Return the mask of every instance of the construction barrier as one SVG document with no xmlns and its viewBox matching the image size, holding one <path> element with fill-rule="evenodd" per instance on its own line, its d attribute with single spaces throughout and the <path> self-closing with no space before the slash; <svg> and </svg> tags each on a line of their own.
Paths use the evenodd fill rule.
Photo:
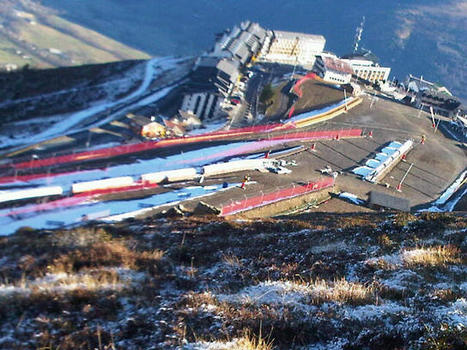
<svg viewBox="0 0 467 350">
<path fill-rule="evenodd" d="M 332 140 L 337 138 L 335 137 L 344 138 L 362 137 L 362 129 L 342 129 L 340 130 L 333 130 L 311 131 L 298 131 L 294 133 L 289 133 L 281 135 L 268 138 L 268 140 L 280 140 L 287 139 L 293 141 L 294 139 L 301 140 L 319 140 L 321 139 Z"/>
<path fill-rule="evenodd" d="M 160 183 L 165 181 L 172 182 L 194 180 L 198 176 L 197 172 L 195 168 L 185 168 L 181 169 L 160 172 L 150 173 L 141 175 L 141 179 L 143 182 L 154 183 Z"/>
<path fill-rule="evenodd" d="M 149 183 L 141 181 L 137 181 L 131 185 L 118 186 L 109 188 L 104 188 L 96 189 L 80 193 L 75 194 L 75 197 L 80 196 L 93 196 L 109 194 L 116 193 L 128 192 L 132 191 L 145 190 L 153 188 L 157 188 L 158 186 L 157 184 Z"/>
<path fill-rule="evenodd" d="M 26 214 L 65 208 L 76 206 L 87 202 L 94 199 L 96 196 L 101 195 L 116 193 L 150 189 L 151 188 L 158 188 L 157 184 L 144 183 L 140 181 L 128 186 L 124 186 L 112 188 L 98 189 L 92 190 L 85 192 L 78 193 L 72 196 L 59 199 L 49 202 L 14 209 L 1 215 L 0 216 L 14 216 Z"/>
<path fill-rule="evenodd" d="M 134 185 L 134 181 L 132 177 L 126 176 L 128 177 L 118 177 L 100 180 L 91 181 L 76 183 L 72 185 L 72 193 L 75 194 L 85 192 L 89 192 L 97 190 L 101 190 L 115 188 L 119 188 Z"/>
<path fill-rule="evenodd" d="M 75 206 L 83 203 L 89 200 L 90 196 L 72 196 L 74 197 L 69 197 L 45 203 L 35 205 L 31 205 L 15 209 L 8 212 L 0 213 L 0 216 L 12 216 L 12 217 L 20 215 L 45 211 L 58 209 L 62 209 L 68 207 Z"/>
<path fill-rule="evenodd" d="M 258 170 L 262 170 L 268 167 L 275 166 L 276 161 L 268 159 L 251 159 L 247 160 L 232 161 L 224 163 L 219 163 L 208 165 L 203 167 L 203 175 L 207 177 L 225 174 L 239 171 Z"/>
<path fill-rule="evenodd" d="M 0 203 L 18 200 L 35 198 L 51 196 L 58 196 L 63 194 L 63 189 L 59 186 L 51 186 L 49 187 L 42 187 L 31 189 L 10 191 L 0 192 Z"/>
<path fill-rule="evenodd" d="M 10 164 L 11 166 L 19 169 L 24 168 L 35 168 L 66 163 L 71 162 L 110 157 L 157 148 L 160 143 L 167 144 L 170 140 L 166 140 L 156 143 L 152 142 L 148 143 L 143 143 L 132 145 L 120 146 L 99 150 L 49 158 L 29 161 L 24 163 Z M 358 137 L 362 136 L 362 129 L 344 129 L 338 130 L 317 131 L 288 133 L 278 136 L 270 137 L 269 140 L 273 140 L 298 139 L 335 139 L 338 134 L 340 138 L 351 137 Z M 23 175 L 0 177 L 0 183 L 9 183 L 21 181 L 24 182 L 42 178 L 58 176 L 57 174 L 49 173 L 43 173 L 41 174 Z M 74 172 L 58 174 L 61 175 L 76 173 Z M 252 130 L 257 130 L 257 127 L 251 127 Z"/>
<path fill-rule="evenodd" d="M 306 185 L 294 186 L 276 191 L 271 193 L 261 195 L 234 202 L 228 205 L 223 206 L 221 210 L 221 216 L 231 215 L 248 210 L 249 210 L 288 199 L 334 186 L 335 181 L 335 177 L 328 177 L 317 181 L 307 183 Z"/>
<path fill-rule="evenodd" d="M 243 137 L 256 134 L 281 130 L 286 130 L 294 127 L 293 125 L 273 124 L 264 125 L 241 128 L 238 129 L 217 131 L 194 136 L 184 137 L 169 139 L 165 139 L 158 141 L 152 141 L 106 148 L 72 154 L 69 154 L 42 159 L 32 159 L 28 161 L 6 164 L 0 167 L 12 167 L 16 169 L 20 169 L 37 168 L 60 164 L 95 160 L 109 158 L 136 153 L 167 147 L 206 141 L 216 141 L 234 137 Z"/>
<path fill-rule="evenodd" d="M 78 173 L 81 171 L 72 171 L 74 172 L 67 172 L 55 174 L 53 173 L 42 173 L 36 174 L 22 175 L 8 176 L 0 177 L 0 184 L 3 184 L 19 182 L 27 182 L 39 179 L 64 175 L 68 175 Z M 81 173 L 84 172 L 82 170 Z"/>
<path fill-rule="evenodd" d="M 301 86 L 305 81 L 310 80 L 316 80 L 318 77 L 315 73 L 311 72 L 309 73 L 297 81 L 295 85 L 293 86 L 293 90 L 297 96 L 301 98 L 303 95 L 303 93 L 301 89 Z"/>
</svg>

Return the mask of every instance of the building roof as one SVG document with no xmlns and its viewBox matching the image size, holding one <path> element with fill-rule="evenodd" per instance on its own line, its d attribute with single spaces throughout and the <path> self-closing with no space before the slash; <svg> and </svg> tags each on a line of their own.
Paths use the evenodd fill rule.
<svg viewBox="0 0 467 350">
<path fill-rule="evenodd" d="M 450 111 L 453 111 L 457 109 L 461 106 L 461 101 L 455 97 L 449 95 L 443 92 L 432 89 L 422 90 L 422 97 L 426 98 L 431 99 L 430 103 L 437 106 Z"/>
<path fill-rule="evenodd" d="M 257 42 L 257 38 L 251 33 L 244 31 L 243 31 L 238 38 L 238 39 L 247 45 L 251 48 L 253 44 Z"/>
<path fill-rule="evenodd" d="M 257 37 L 261 43 L 264 41 L 266 34 L 266 30 L 262 28 L 259 24 L 255 23 L 253 23 L 249 26 L 248 31 Z"/>
<path fill-rule="evenodd" d="M 276 31 L 275 29 L 274 34 L 277 38 L 294 40 L 296 38 L 312 40 L 325 42 L 325 40 L 324 36 L 320 35 L 310 34 L 296 32 L 280 31 Z"/>
<path fill-rule="evenodd" d="M 216 68 L 231 77 L 231 80 L 233 83 L 238 76 L 239 72 L 239 63 L 235 61 L 231 60 L 223 59 L 218 62 Z"/>
<path fill-rule="evenodd" d="M 335 58 L 330 57 L 325 55 L 322 59 L 325 66 L 327 70 L 332 70 L 348 74 L 353 74 L 353 70 L 350 65 L 346 62 L 342 60 Z"/>
<path fill-rule="evenodd" d="M 410 201 L 407 199 L 390 195 L 388 194 L 377 191 L 371 191 L 369 201 L 371 204 L 399 210 L 404 211 L 410 211 Z"/>
<path fill-rule="evenodd" d="M 379 62 L 379 58 L 370 51 L 361 51 L 352 53 L 342 56 L 341 58 L 345 59 L 364 60 L 370 61 L 374 64 L 380 63 Z"/>
<path fill-rule="evenodd" d="M 229 45 L 228 49 L 242 64 L 246 62 L 247 61 L 250 54 L 248 48 L 244 42 L 238 39 L 237 39 Z"/>
<path fill-rule="evenodd" d="M 217 64 L 219 60 L 217 57 L 213 56 L 200 56 L 196 63 L 196 67 L 216 67 Z"/>
</svg>

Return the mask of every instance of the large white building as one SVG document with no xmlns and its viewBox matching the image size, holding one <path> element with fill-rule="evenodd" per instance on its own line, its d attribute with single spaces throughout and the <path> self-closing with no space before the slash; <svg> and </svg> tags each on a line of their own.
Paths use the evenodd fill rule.
<svg viewBox="0 0 467 350">
<path fill-rule="evenodd" d="M 313 70 L 317 75 L 327 82 L 338 84 L 346 84 L 350 83 L 352 77 L 353 71 L 350 65 L 346 62 L 334 56 L 328 55 L 320 55 L 316 57 L 316 61 L 314 65 Z"/>
<path fill-rule="evenodd" d="M 293 65 L 297 64 L 310 69 L 313 65 L 315 60 L 315 56 L 321 53 L 324 49 L 326 41 L 323 35 L 317 35 L 293 32 L 279 31 L 273 31 L 271 35 L 266 40 L 262 51 L 260 59 L 267 62 L 274 62 Z"/>
<path fill-rule="evenodd" d="M 362 55 L 358 54 L 353 54 L 351 55 L 343 56 L 343 60 L 347 62 L 352 68 L 356 76 L 362 79 L 375 83 L 379 81 L 383 82 L 388 80 L 391 69 L 390 67 L 383 67 L 379 65 L 376 61 L 369 56 Z"/>
</svg>

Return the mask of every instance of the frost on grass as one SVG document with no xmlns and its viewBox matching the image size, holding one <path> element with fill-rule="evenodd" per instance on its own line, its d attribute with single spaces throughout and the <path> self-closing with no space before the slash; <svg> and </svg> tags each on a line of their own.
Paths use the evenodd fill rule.
<svg viewBox="0 0 467 350">
<path fill-rule="evenodd" d="M 224 342 L 216 341 L 209 342 L 205 341 L 200 341 L 193 343 L 187 343 L 182 346 L 181 349 L 186 350 L 269 350 L 273 349 L 272 342 L 265 339 L 260 336 L 256 337 L 251 335 L 247 332 L 244 336 L 227 341 Z"/>
<path fill-rule="evenodd" d="M 314 304 L 320 304 L 326 302 L 331 302 L 355 304 L 360 304 L 368 302 L 372 300 L 374 291 L 372 286 L 365 286 L 359 283 L 349 282 L 343 279 L 330 282 L 323 280 L 317 280 L 309 282 L 273 281 L 267 281 L 259 283 L 258 285 L 245 288 L 238 293 L 233 295 L 220 295 L 219 300 L 237 303 L 252 303 L 257 305 L 266 304 L 280 304 L 294 306 L 301 308 L 305 305 Z"/>
<path fill-rule="evenodd" d="M 444 245 L 440 246 L 426 247 L 404 249 L 399 253 L 390 255 L 386 255 L 376 258 L 371 258 L 365 261 L 368 265 L 379 266 L 386 269 L 395 269 L 403 267 L 443 267 L 447 265 L 461 263 L 460 253 L 460 249 L 452 245 Z"/>
<path fill-rule="evenodd" d="M 16 294 L 29 295 L 35 293 L 58 293 L 60 294 L 76 290 L 99 291 L 114 290 L 119 291 L 140 281 L 144 278 L 144 273 L 138 273 L 128 269 L 119 268 L 115 269 L 93 270 L 85 272 L 73 274 L 63 272 L 61 273 L 47 273 L 44 277 L 31 280 L 23 280 L 16 284 L 0 284 L 0 297 L 12 296 Z"/>
<path fill-rule="evenodd" d="M 467 298 L 460 298 L 446 307 L 442 307 L 435 310 L 435 314 L 437 318 L 451 326 L 464 330 L 467 330 Z"/>
<path fill-rule="evenodd" d="M 466 323 L 465 239 L 456 233 L 465 226 L 465 218 L 430 215 L 410 217 L 410 226 L 389 216 L 355 216 L 351 218 L 313 216 L 312 219 L 247 221 L 228 222 L 220 219 L 187 218 L 162 221 L 153 219 L 101 226 L 104 230 L 41 233 L 35 241 L 32 233 L 0 238 L 0 264 L 4 293 L 0 298 L 7 315 L 0 325 L 0 348 L 43 348 L 49 346 L 62 349 L 98 348 L 98 328 L 102 335 L 103 347 L 158 349 L 241 349 L 246 329 L 257 341 L 261 333 L 279 349 L 423 349 L 447 339 L 459 342 Z M 37 290 L 44 287 L 44 292 L 24 297 L 25 290 Z M 84 284 L 96 289 L 87 293 Z M 455 348 L 450 342 L 445 349 Z"/>
<path fill-rule="evenodd" d="M 393 302 L 387 302 L 381 305 L 366 305 L 354 307 L 346 307 L 341 310 L 342 316 L 344 318 L 349 318 L 349 319 L 362 321 L 374 319 L 379 319 L 387 317 L 402 316 L 410 312 L 409 308 L 402 306 L 397 303 Z"/>
<path fill-rule="evenodd" d="M 404 263 L 408 266 L 444 266 L 448 264 L 456 264 L 461 262 L 461 259 L 459 258 L 460 250 L 456 247 L 449 245 L 445 246 L 440 246 L 424 248 L 418 248 L 410 250 L 404 250 L 402 253 L 402 259 Z"/>
</svg>

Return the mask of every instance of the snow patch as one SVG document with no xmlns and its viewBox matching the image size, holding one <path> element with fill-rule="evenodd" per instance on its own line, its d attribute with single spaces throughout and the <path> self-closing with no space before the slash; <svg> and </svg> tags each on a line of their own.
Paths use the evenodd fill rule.
<svg viewBox="0 0 467 350">
<path fill-rule="evenodd" d="M 466 177 L 467 173 L 467 171 L 464 171 L 454 182 L 451 186 L 449 186 L 446 190 L 434 203 L 434 205 L 438 206 L 442 205 L 451 197 L 454 192 L 456 192 L 459 187 L 463 182 Z"/>
<path fill-rule="evenodd" d="M 357 205 L 362 205 L 366 202 L 365 201 L 360 199 L 354 194 L 346 192 L 341 192 L 339 195 L 340 198 L 346 199 L 351 202 Z"/>
<path fill-rule="evenodd" d="M 276 305 L 287 305 L 302 308 L 310 308 L 303 303 L 309 293 L 309 289 L 306 285 L 302 285 L 287 281 L 266 281 L 258 284 L 258 285 L 246 287 L 237 294 L 229 295 L 217 295 L 218 300 L 233 303 L 238 303 L 242 304 L 247 303 L 253 303 L 259 305 L 263 304 Z"/>
<path fill-rule="evenodd" d="M 447 323 L 451 326 L 453 326 L 461 330 L 466 328 L 467 322 L 467 299 L 463 298 L 458 299 L 447 307 L 442 307 L 435 310 L 435 315 L 440 319 Z"/>
<path fill-rule="evenodd" d="M 381 305 L 368 305 L 353 307 L 344 307 L 340 312 L 343 318 L 351 319 L 353 320 L 364 321 L 374 319 L 380 319 L 387 316 L 402 315 L 410 312 L 409 308 L 402 306 L 394 302 L 387 302 Z"/>
</svg>

